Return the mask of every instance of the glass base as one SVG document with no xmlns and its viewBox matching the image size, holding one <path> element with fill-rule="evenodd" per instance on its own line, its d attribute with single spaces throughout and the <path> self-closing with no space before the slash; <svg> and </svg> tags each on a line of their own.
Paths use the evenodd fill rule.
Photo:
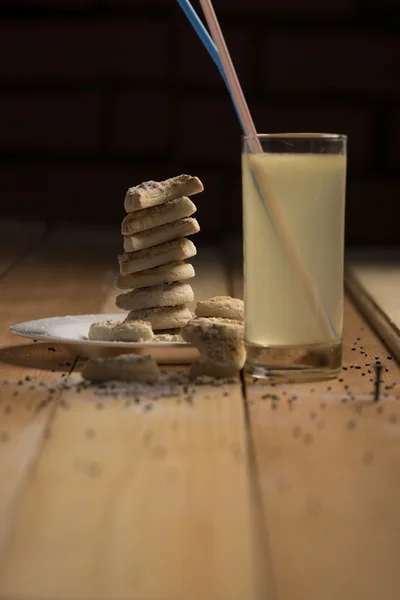
<svg viewBox="0 0 400 600">
<path fill-rule="evenodd" d="M 310 381 L 333 378 L 341 371 L 342 357 L 342 344 L 315 344 L 296 346 L 264 346 L 245 342 L 247 357 L 244 369 L 246 374 L 254 378 L 263 378 L 275 381 L 287 382 Z"/>
</svg>

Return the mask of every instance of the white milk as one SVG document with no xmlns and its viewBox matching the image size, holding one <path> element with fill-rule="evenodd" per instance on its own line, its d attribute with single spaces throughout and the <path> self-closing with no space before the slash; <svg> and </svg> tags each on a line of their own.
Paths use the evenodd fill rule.
<svg viewBox="0 0 400 600">
<path fill-rule="evenodd" d="M 323 333 L 305 293 L 301 282 L 285 253 L 269 219 L 268 212 L 254 187 L 249 168 L 252 164 L 256 164 L 259 171 L 266 173 L 283 216 L 295 241 L 318 292 L 324 308 L 339 337 L 342 329 L 343 295 L 344 225 L 346 157 L 342 155 L 265 153 L 261 154 L 244 154 L 242 162 L 243 174 L 244 259 L 245 281 L 246 342 L 268 346 L 315 344 L 331 342 Z"/>
</svg>

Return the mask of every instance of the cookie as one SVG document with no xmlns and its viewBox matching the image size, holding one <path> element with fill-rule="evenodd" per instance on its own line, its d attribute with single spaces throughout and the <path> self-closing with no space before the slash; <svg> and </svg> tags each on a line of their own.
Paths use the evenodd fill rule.
<svg viewBox="0 0 400 600">
<path fill-rule="evenodd" d="M 177 281 L 184 281 L 195 276 L 195 271 L 192 265 L 181 261 L 177 261 L 146 270 L 140 272 L 118 277 L 116 284 L 119 289 L 128 289 L 149 287 L 166 283 L 171 283 Z"/>
<path fill-rule="evenodd" d="M 143 383 L 154 383 L 158 381 L 160 377 L 160 373 L 156 363 L 152 357 L 132 354 L 126 354 L 115 357 L 98 358 L 87 361 L 82 372 L 82 377 L 87 380 L 96 383 L 111 381 L 133 381 Z"/>
<path fill-rule="evenodd" d="M 144 209 L 167 202 L 167 201 L 186 196 L 194 195 L 203 191 L 203 185 L 197 177 L 193 177 L 189 175 L 180 175 L 161 182 L 150 181 L 142 183 L 129 189 L 126 194 L 124 204 L 126 212 L 132 212 Z"/>
<path fill-rule="evenodd" d="M 192 218 L 185 218 L 172 222 L 174 223 L 169 223 L 140 232 L 136 233 L 124 238 L 124 248 L 125 252 L 133 252 L 161 244 L 165 242 L 192 235 L 198 232 L 200 228 L 196 219 Z"/>
<path fill-rule="evenodd" d="M 244 320 L 244 304 L 243 300 L 238 299 L 225 296 L 217 296 L 204 301 L 198 301 L 196 307 L 195 312 L 196 316 L 203 317 L 217 317 L 242 321 Z"/>
<path fill-rule="evenodd" d="M 188 197 L 184 196 L 183 197 L 168 201 L 163 204 L 131 213 L 127 214 L 122 222 L 121 233 L 125 236 L 151 229 L 184 218 L 189 217 L 195 213 L 197 209 L 194 203 Z"/>
<path fill-rule="evenodd" d="M 174 328 L 172 329 L 158 330 L 154 337 L 154 341 L 161 342 L 178 342 L 183 343 L 184 341 L 180 333 L 181 332 L 180 328 Z"/>
<path fill-rule="evenodd" d="M 199 350 L 201 361 L 209 363 L 216 363 L 222 371 L 225 367 L 237 372 L 243 368 L 245 362 L 246 356 L 242 335 L 242 326 L 235 323 L 231 323 L 211 322 L 206 319 L 194 319 L 187 324 L 182 330 L 181 334 L 184 340 L 192 344 Z"/>
<path fill-rule="evenodd" d="M 193 290 L 189 284 L 178 282 L 167 284 L 145 288 L 139 288 L 127 293 L 117 296 L 116 300 L 116 304 L 119 308 L 127 310 L 139 310 L 143 308 L 149 308 L 167 306 L 174 306 L 192 302 L 194 298 Z"/>
<path fill-rule="evenodd" d="M 244 338 L 244 325 L 243 321 L 236 320 L 230 319 L 226 319 L 219 317 L 196 317 L 192 322 L 197 325 L 202 325 L 218 324 L 234 326 L 239 336 L 242 341 Z"/>
<path fill-rule="evenodd" d="M 131 321 L 127 322 L 123 322 L 115 326 L 111 331 L 111 341 L 137 342 L 147 342 L 153 340 L 153 332 L 150 323 L 145 321 Z"/>
<path fill-rule="evenodd" d="M 111 332 L 115 326 L 121 324 L 121 322 L 115 321 L 104 321 L 100 322 L 93 322 L 89 329 L 88 336 L 89 340 L 106 341 L 111 341 Z"/>
<path fill-rule="evenodd" d="M 153 331 L 168 329 L 179 328 L 183 327 L 188 321 L 192 319 L 192 313 L 183 305 L 178 306 L 174 306 L 150 308 L 146 308 L 129 312 L 125 321 L 138 320 L 144 320 L 150 322 L 152 327 Z"/>
<path fill-rule="evenodd" d="M 197 252 L 193 243 L 185 238 L 171 241 L 146 249 L 135 252 L 122 254 L 118 256 L 121 275 L 126 275 L 131 273 L 135 273 L 175 261 L 182 260 L 195 256 Z"/>
</svg>

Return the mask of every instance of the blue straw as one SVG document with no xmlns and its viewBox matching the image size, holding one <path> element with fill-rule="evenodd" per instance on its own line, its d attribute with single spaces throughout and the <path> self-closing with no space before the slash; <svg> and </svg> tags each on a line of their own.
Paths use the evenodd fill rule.
<svg viewBox="0 0 400 600">
<path fill-rule="evenodd" d="M 220 58 L 218 50 L 213 40 L 192 6 L 188 0 L 177 0 L 179 5 L 193 27 L 218 69 L 222 77 L 231 97 L 235 110 L 244 134 L 246 134 L 243 123 L 238 110 L 225 73 Z"/>
</svg>

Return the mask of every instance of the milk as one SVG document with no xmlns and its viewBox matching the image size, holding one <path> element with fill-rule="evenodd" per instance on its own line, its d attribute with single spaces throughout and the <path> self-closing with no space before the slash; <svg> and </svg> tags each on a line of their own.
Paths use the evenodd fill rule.
<svg viewBox="0 0 400 600">
<path fill-rule="evenodd" d="M 344 223 L 346 156 L 337 154 L 290 154 L 265 153 L 261 154 L 242 154 L 243 179 L 244 257 L 245 284 L 246 342 L 267 346 L 326 344 L 332 342 L 321 328 L 298 275 L 272 226 L 265 203 L 259 198 L 249 169 L 253 164 L 258 172 L 267 176 L 280 210 L 297 245 L 298 249 L 316 287 L 323 306 L 338 337 L 342 331 L 343 295 Z"/>
</svg>

